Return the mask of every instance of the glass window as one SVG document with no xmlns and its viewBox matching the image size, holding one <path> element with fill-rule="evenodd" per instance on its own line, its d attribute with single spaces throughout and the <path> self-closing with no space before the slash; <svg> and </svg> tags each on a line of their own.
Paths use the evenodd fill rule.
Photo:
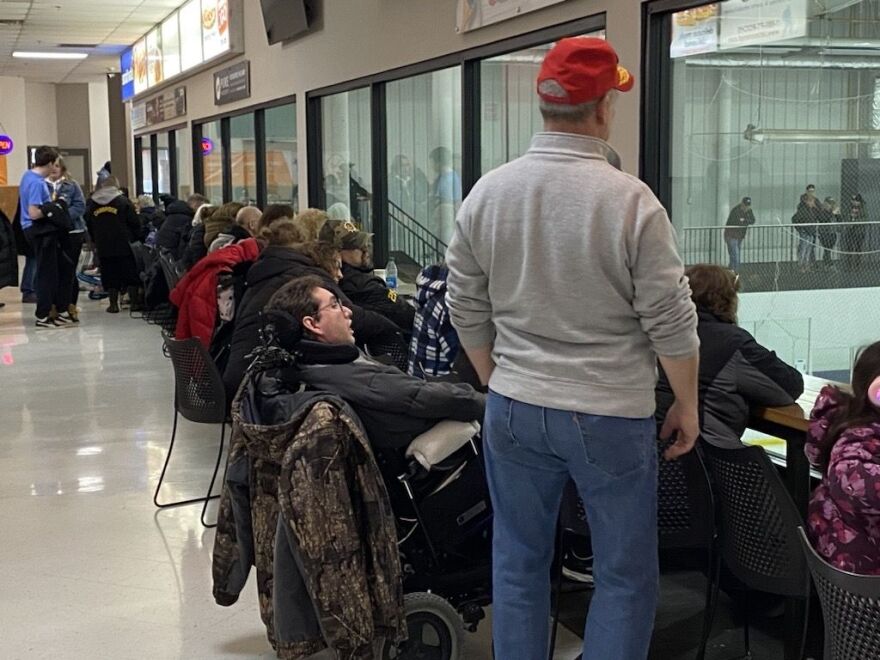
<svg viewBox="0 0 880 660">
<path fill-rule="evenodd" d="M 422 266 L 442 259 L 453 231 L 455 215 L 462 200 L 461 159 L 461 68 L 454 67 L 406 79 L 391 82 L 386 85 L 386 106 L 387 128 L 389 253 L 400 253 Z"/>
<path fill-rule="evenodd" d="M 218 204 L 223 203 L 223 149 L 221 137 L 221 125 L 219 119 L 202 125 L 201 130 L 202 137 L 200 147 L 201 151 L 204 193 L 211 202 Z"/>
<path fill-rule="evenodd" d="M 321 98 L 324 191 L 326 207 L 331 216 L 342 219 L 348 217 L 354 219 L 367 231 L 373 231 L 373 226 L 370 211 L 370 203 L 372 188 L 372 168 L 370 93 L 368 87 Z"/>
<path fill-rule="evenodd" d="M 153 186 L 151 160 L 152 154 L 150 146 L 150 140 L 149 136 L 143 136 L 141 143 L 141 152 L 140 157 L 141 161 L 142 183 L 142 192 L 145 194 L 152 194 L 154 191 Z"/>
<path fill-rule="evenodd" d="M 161 133 L 157 135 L 158 185 L 158 193 L 171 193 L 171 188 L 170 155 L 169 150 L 169 140 L 168 133 Z"/>
<path fill-rule="evenodd" d="M 668 177 L 671 188 L 670 212 L 686 263 L 709 262 L 737 270 L 744 291 L 740 297 L 739 322 L 763 344 L 774 349 L 789 363 L 825 378 L 847 380 L 855 350 L 877 339 L 878 311 L 876 287 L 880 280 L 880 59 L 867 45 L 880 43 L 880 0 L 837 3 L 821 15 L 814 12 L 812 3 L 765 3 L 758 10 L 731 0 L 680 12 L 672 15 L 671 80 L 663 84 L 671 93 Z"/>
<path fill-rule="evenodd" d="M 535 90 L 535 83 L 540 65 L 545 55 L 556 42 L 538 46 L 484 60 L 480 64 L 480 99 L 481 173 L 485 173 L 522 155 L 528 148 L 534 134 L 542 130 L 542 121 Z M 604 38 L 604 30 L 587 35 Z"/>
<path fill-rule="evenodd" d="M 184 199 L 193 192 L 192 159 L 191 129 L 188 127 L 176 130 L 175 141 L 178 184 L 178 190 L 171 192 L 181 199 Z"/>
<path fill-rule="evenodd" d="M 232 176 L 232 200 L 245 204 L 256 204 L 257 187 L 256 176 L 256 152 L 253 113 L 244 114 L 230 118 L 230 149 Z"/>
<path fill-rule="evenodd" d="M 296 104 L 289 104 L 265 109 L 266 159 L 266 204 L 289 204 L 298 211 L 298 176 L 296 122 Z"/>
</svg>

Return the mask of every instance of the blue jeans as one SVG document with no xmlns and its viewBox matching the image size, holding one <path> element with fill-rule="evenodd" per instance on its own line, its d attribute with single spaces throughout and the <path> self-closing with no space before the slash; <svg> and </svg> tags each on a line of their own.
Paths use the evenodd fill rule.
<svg viewBox="0 0 880 660">
<path fill-rule="evenodd" d="M 545 660 L 549 651 L 550 617 L 550 568 L 554 552 L 555 531 L 563 490 L 569 476 L 574 479 L 585 506 L 593 546 L 595 590 L 585 628 L 583 660 L 638 660 L 648 655 L 658 594 L 657 523 L 657 464 L 656 429 L 653 418 L 635 419 L 591 415 L 529 405 L 490 391 L 484 429 L 486 465 L 491 496 L 495 510 L 493 548 L 493 633 L 495 656 L 501 660 Z"/>
<path fill-rule="evenodd" d="M 741 265 L 740 254 L 741 246 L 743 239 L 729 238 L 725 239 L 729 256 L 729 268 L 735 272 L 739 272 L 740 266 Z"/>
<path fill-rule="evenodd" d="M 25 256 L 25 263 L 21 277 L 20 290 L 23 295 L 35 294 L 35 283 L 37 262 L 36 257 L 30 256 Z"/>
<path fill-rule="evenodd" d="M 815 236 L 803 234 L 799 236 L 798 249 L 798 262 L 802 265 L 809 263 L 815 259 L 814 252 L 814 246 Z"/>
</svg>

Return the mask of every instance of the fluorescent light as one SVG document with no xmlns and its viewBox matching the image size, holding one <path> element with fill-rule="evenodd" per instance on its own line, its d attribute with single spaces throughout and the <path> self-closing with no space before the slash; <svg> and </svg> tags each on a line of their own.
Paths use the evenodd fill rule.
<svg viewBox="0 0 880 660">
<path fill-rule="evenodd" d="M 88 53 L 68 52 L 37 52 L 15 51 L 11 54 L 14 58 L 31 59 L 48 59 L 71 60 L 79 60 L 88 57 Z"/>
</svg>

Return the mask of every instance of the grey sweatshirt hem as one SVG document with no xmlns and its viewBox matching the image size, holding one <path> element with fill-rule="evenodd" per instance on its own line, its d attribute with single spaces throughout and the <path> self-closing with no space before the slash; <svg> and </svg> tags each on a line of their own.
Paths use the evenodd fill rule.
<svg viewBox="0 0 880 660">
<path fill-rule="evenodd" d="M 515 400 L 532 405 L 587 414 L 638 419 L 653 416 L 655 409 L 654 385 L 656 378 L 650 379 L 645 386 L 637 389 L 616 387 L 593 383 L 577 383 L 567 380 L 558 380 L 548 376 L 543 376 L 539 379 L 519 372 L 498 367 L 494 370 L 488 387 L 493 391 Z"/>
</svg>

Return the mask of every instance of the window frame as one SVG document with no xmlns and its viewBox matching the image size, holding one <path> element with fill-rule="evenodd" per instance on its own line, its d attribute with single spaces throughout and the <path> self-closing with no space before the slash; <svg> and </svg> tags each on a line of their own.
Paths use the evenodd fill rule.
<svg viewBox="0 0 880 660">
<path fill-rule="evenodd" d="M 141 152 L 144 147 L 145 139 L 150 150 L 150 173 L 154 181 L 152 197 L 159 204 L 159 195 L 164 193 L 158 190 L 158 135 L 167 134 L 169 158 L 169 194 L 177 196 L 179 192 L 179 173 L 175 155 L 177 144 L 177 132 L 188 127 L 187 123 L 181 123 L 166 128 L 160 131 L 139 133 L 133 137 L 134 151 L 134 188 L 136 196 L 144 195 L 144 171 Z"/>
<path fill-rule="evenodd" d="M 223 150 L 221 162 L 223 199 L 229 201 L 232 191 L 231 142 L 230 119 L 252 113 L 254 125 L 256 188 L 256 203 L 259 208 L 264 208 L 267 202 L 266 140 L 265 117 L 265 110 L 287 105 L 293 105 L 296 117 L 297 95 L 291 95 L 228 112 L 204 117 L 192 122 L 193 190 L 204 195 L 203 169 L 201 159 L 202 125 L 216 121 L 220 122 L 221 143 Z M 297 123 L 294 122 L 293 130 L 298 141 Z"/>
<path fill-rule="evenodd" d="M 325 200 L 323 188 L 323 143 L 321 113 L 321 100 L 325 97 L 369 87 L 371 97 L 372 208 L 375 260 L 377 264 L 385 263 L 388 257 L 387 181 L 387 118 L 385 112 L 385 90 L 388 83 L 457 66 L 461 66 L 461 104 L 462 192 L 465 197 L 481 175 L 480 66 L 483 60 L 555 41 L 565 37 L 605 30 L 607 26 L 607 12 L 601 11 L 591 15 L 430 59 L 309 91 L 305 95 L 307 125 L 308 205 L 323 208 Z"/>
</svg>

